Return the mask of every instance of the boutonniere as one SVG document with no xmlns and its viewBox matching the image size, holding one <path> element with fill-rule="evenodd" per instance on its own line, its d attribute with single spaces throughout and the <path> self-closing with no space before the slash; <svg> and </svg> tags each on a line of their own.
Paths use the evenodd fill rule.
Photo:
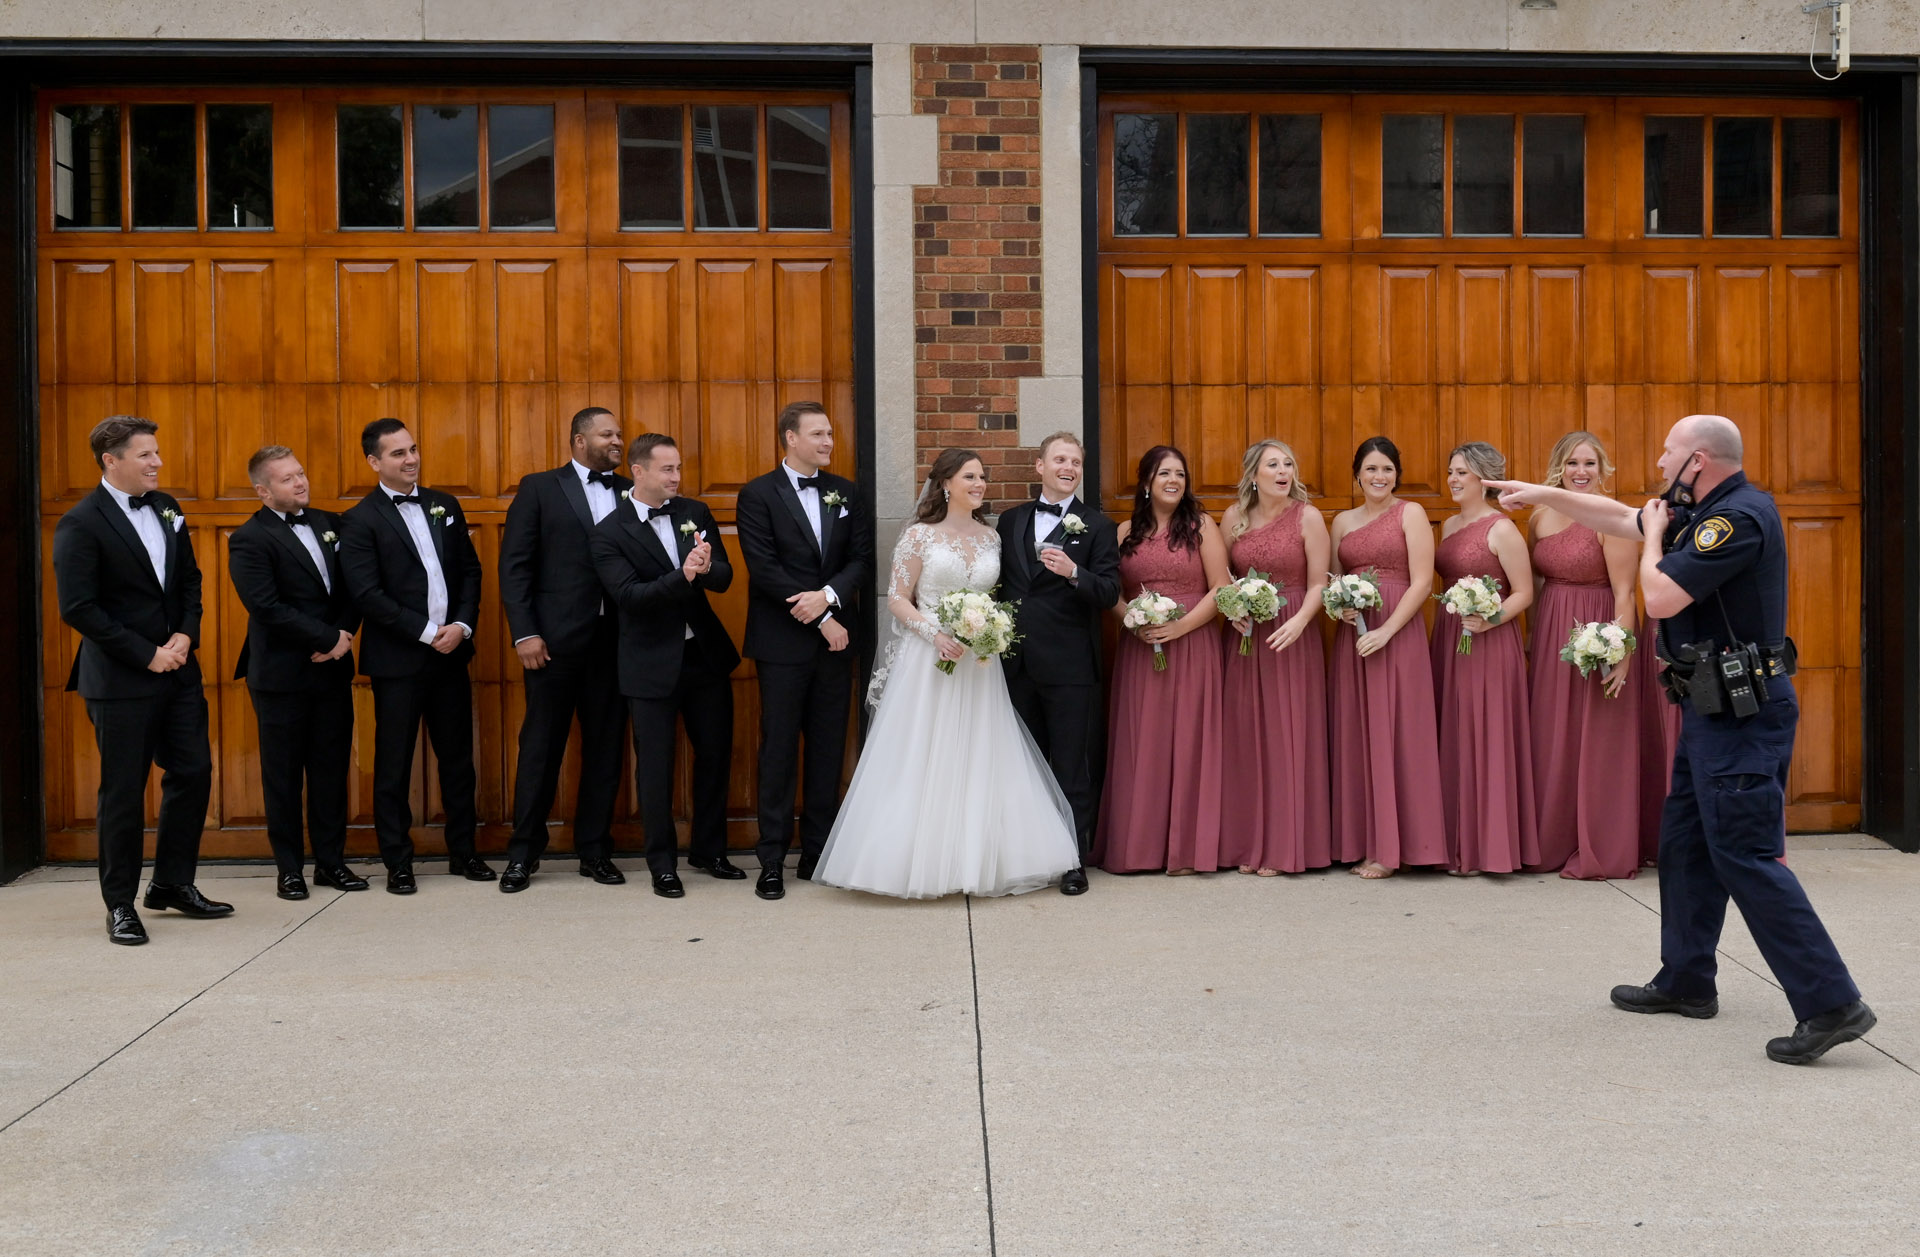
<svg viewBox="0 0 1920 1257">
<path fill-rule="evenodd" d="M 836 490 L 825 493 L 821 499 L 822 504 L 831 508 L 837 508 L 843 506 L 846 500 L 843 494 Z"/>
<path fill-rule="evenodd" d="M 629 489 L 621 489 L 617 496 L 620 501 L 630 501 L 632 497 L 632 491 Z"/>
<path fill-rule="evenodd" d="M 321 542 L 337 549 L 338 541 L 338 537 L 336 533 L 330 529 L 321 534 L 320 538 Z"/>
<path fill-rule="evenodd" d="M 183 525 L 183 518 L 180 512 L 172 508 L 162 508 L 159 513 L 162 520 L 168 524 L 177 533 Z"/>
<path fill-rule="evenodd" d="M 1081 518 L 1074 514 L 1066 514 L 1062 520 L 1062 528 L 1065 533 L 1071 536 L 1081 535 L 1087 531 L 1087 526 Z"/>
<path fill-rule="evenodd" d="M 428 515 L 444 526 L 449 526 L 453 521 L 448 515 L 447 507 L 437 504 L 428 509 Z"/>
<path fill-rule="evenodd" d="M 678 531 L 683 535 L 694 535 L 699 531 L 699 527 L 695 521 L 690 519 L 680 523 Z"/>
</svg>

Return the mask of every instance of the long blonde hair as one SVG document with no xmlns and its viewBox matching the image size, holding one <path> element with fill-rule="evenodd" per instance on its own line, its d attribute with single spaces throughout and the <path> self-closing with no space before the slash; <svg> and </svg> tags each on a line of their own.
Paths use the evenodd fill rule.
<svg viewBox="0 0 1920 1257">
<path fill-rule="evenodd" d="M 1487 442 L 1471 441 L 1457 446 L 1447 455 L 1449 465 L 1456 457 L 1465 462 L 1474 475 L 1483 480 L 1501 480 L 1505 478 L 1506 460 L 1497 448 Z M 1499 494 L 1495 491 L 1482 489 L 1485 500 L 1497 503 Z"/>
<path fill-rule="evenodd" d="M 1260 441 L 1249 448 L 1243 456 L 1242 472 L 1237 491 L 1238 516 L 1227 534 L 1229 541 L 1236 539 L 1249 530 L 1252 510 L 1258 501 L 1257 475 L 1266 450 L 1277 449 L 1289 463 L 1293 464 L 1292 480 L 1288 496 L 1292 500 L 1308 504 L 1313 498 L 1300 479 L 1298 460 L 1290 446 L 1277 439 L 1269 438 Z"/>
<path fill-rule="evenodd" d="M 1603 481 L 1611 478 L 1615 470 L 1604 443 L 1593 433 L 1583 430 L 1576 430 L 1561 437 L 1552 448 L 1549 456 L 1547 473 L 1543 484 L 1551 487 L 1562 487 L 1564 468 L 1576 448 L 1582 444 L 1591 445 L 1597 456 Z"/>
</svg>

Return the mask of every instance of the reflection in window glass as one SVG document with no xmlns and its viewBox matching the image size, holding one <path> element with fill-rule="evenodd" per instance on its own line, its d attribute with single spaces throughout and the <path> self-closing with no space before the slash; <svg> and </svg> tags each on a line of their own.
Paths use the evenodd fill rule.
<svg viewBox="0 0 1920 1257">
<path fill-rule="evenodd" d="M 1700 117 L 1649 117 L 1644 121 L 1644 186 L 1645 230 L 1647 236 L 1700 236 L 1704 221 L 1704 120 Z"/>
<path fill-rule="evenodd" d="M 1116 114 L 1113 145 L 1115 218 L 1114 233 L 1120 236 L 1174 236 L 1177 193 L 1177 114 Z"/>
<path fill-rule="evenodd" d="M 1264 236 L 1318 236 L 1321 231 L 1321 118 L 1317 114 L 1296 115 L 1265 115 L 1259 121 L 1259 233 Z"/>
<path fill-rule="evenodd" d="M 1714 228 L 1714 236 L 1765 237 L 1772 235 L 1772 164 L 1773 118 L 1735 117 L 1714 120 Z"/>
<path fill-rule="evenodd" d="M 552 105 L 492 105 L 488 107 L 489 225 L 493 228 L 552 228 L 555 224 L 554 158 L 554 111 Z"/>
<path fill-rule="evenodd" d="M 757 198 L 757 108 L 750 106 L 696 106 L 693 110 L 693 145 L 696 228 L 712 230 L 756 230 L 759 222 Z"/>
<path fill-rule="evenodd" d="M 1459 115 L 1454 122 L 1453 173 L 1453 236 L 1512 236 L 1513 228 L 1514 121 L 1512 115 Z"/>
<path fill-rule="evenodd" d="M 1443 230 L 1444 139 L 1442 115 L 1387 115 L 1382 118 L 1382 233 L 1389 236 L 1439 236 Z"/>
<path fill-rule="evenodd" d="M 136 228 L 197 229 L 195 106 L 188 104 L 162 105 L 134 105 L 131 109 L 133 224 Z"/>
<path fill-rule="evenodd" d="M 1188 236 L 1248 234 L 1249 194 L 1250 116 L 1245 114 L 1194 114 L 1187 117 L 1186 168 L 1187 177 L 1186 228 Z"/>
<path fill-rule="evenodd" d="M 414 226 L 423 229 L 477 229 L 479 225 L 478 107 L 471 105 L 415 105 L 413 111 Z"/>
<path fill-rule="evenodd" d="M 119 228 L 121 224 L 120 185 L 120 112 L 116 105 L 65 105 L 54 110 L 52 134 L 55 226 L 62 229 Z"/>
<path fill-rule="evenodd" d="M 683 196 L 682 130 L 683 114 L 681 106 L 623 105 L 618 108 L 618 132 L 621 228 L 626 229 L 682 229 L 684 225 Z"/>
<path fill-rule="evenodd" d="M 771 230 L 829 230 L 832 218 L 832 200 L 830 150 L 830 113 L 827 107 L 767 107 L 768 182 L 768 219 Z"/>
<path fill-rule="evenodd" d="M 209 104 L 206 108 L 207 132 L 207 188 L 208 226 L 210 230 L 269 229 L 273 226 L 272 106 Z"/>
<path fill-rule="evenodd" d="M 339 220 L 342 229 L 400 229 L 403 225 L 402 184 L 402 155 L 403 127 L 400 105 L 341 105 L 336 119 Z"/>
<path fill-rule="evenodd" d="M 1782 235 L 1789 237 L 1832 237 L 1840 235 L 1840 122 L 1834 118 L 1787 118 L 1782 120 Z"/>
<path fill-rule="evenodd" d="M 1523 231 L 1526 236 L 1578 237 L 1584 234 L 1584 117 L 1579 115 L 1526 116 L 1523 123 L 1522 158 L 1523 201 Z"/>
</svg>

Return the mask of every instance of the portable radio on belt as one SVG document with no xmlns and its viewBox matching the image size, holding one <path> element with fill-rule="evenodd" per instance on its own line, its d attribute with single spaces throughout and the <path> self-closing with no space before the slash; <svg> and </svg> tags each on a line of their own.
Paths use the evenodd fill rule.
<svg viewBox="0 0 1920 1257">
<path fill-rule="evenodd" d="M 1721 646 L 1710 638 L 1703 642 L 1682 644 L 1664 656 L 1670 666 L 1659 676 L 1671 702 L 1691 700 L 1694 710 L 1701 715 L 1729 715 L 1742 719 L 1754 716 L 1770 697 L 1768 677 L 1791 677 L 1797 670 L 1797 648 L 1790 637 L 1778 649 L 1765 649 L 1751 642 Z M 1730 641 L 1736 637 L 1717 590 L 1715 595 Z"/>
</svg>

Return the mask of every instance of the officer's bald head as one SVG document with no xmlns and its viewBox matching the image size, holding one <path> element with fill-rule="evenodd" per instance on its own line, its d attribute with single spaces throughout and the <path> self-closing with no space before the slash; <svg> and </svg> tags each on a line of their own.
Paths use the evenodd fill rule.
<svg viewBox="0 0 1920 1257">
<path fill-rule="evenodd" d="M 1742 435 L 1737 425 L 1724 416 L 1700 414 L 1685 417 L 1676 424 L 1673 433 L 1679 443 L 1701 451 L 1712 461 L 1736 469 L 1742 464 L 1744 451 Z"/>
</svg>

